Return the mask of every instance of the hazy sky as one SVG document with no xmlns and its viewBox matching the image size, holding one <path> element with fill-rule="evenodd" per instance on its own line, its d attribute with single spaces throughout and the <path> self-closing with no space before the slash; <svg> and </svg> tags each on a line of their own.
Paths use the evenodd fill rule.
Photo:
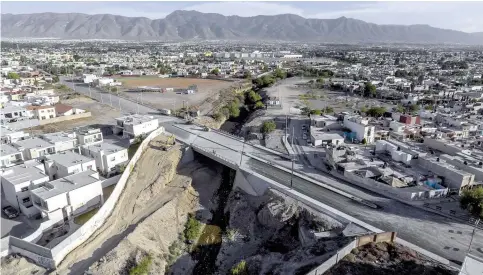
<svg viewBox="0 0 483 275">
<path fill-rule="evenodd" d="M 426 24 L 436 27 L 459 30 L 469 32 L 483 32 L 483 2 L 154 2 L 50 2 L 44 1 L 40 2 L 7 2 L 1 1 L 1 13 L 14 13 L 67 12 L 71 13 L 75 12 L 91 14 L 107 13 L 128 16 L 138 16 L 156 19 L 164 17 L 173 11 L 182 9 L 216 13 L 227 15 L 252 16 L 257 15 L 269 15 L 289 13 L 311 18 L 337 18 L 342 16 L 359 19 L 369 22 L 380 24 Z"/>
</svg>

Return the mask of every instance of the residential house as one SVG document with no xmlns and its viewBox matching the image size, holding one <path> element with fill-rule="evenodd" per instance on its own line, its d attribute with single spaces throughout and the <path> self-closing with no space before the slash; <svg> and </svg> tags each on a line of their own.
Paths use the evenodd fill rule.
<svg viewBox="0 0 483 275">
<path fill-rule="evenodd" d="M 27 109 L 28 110 L 32 112 L 34 118 L 38 119 L 39 120 L 44 120 L 54 118 L 56 117 L 56 113 L 55 108 L 54 106 L 28 106 Z"/>
<path fill-rule="evenodd" d="M 104 176 L 108 177 L 113 174 L 120 172 L 122 166 L 128 162 L 128 152 L 126 148 L 113 144 L 106 142 L 88 146 L 82 146 L 82 154 L 89 157 L 95 159 L 96 166 L 98 171 Z"/>
<path fill-rule="evenodd" d="M 364 140 L 368 143 L 373 143 L 375 139 L 375 127 L 370 125 L 368 125 L 368 119 L 360 117 L 361 116 L 352 116 L 346 115 L 345 117 L 344 115 L 343 126 L 347 128 L 352 132 L 355 133 L 355 137 L 360 141 Z"/>
<path fill-rule="evenodd" d="M 35 161 L 28 161 L 23 164 L 11 167 L 1 171 L 1 181 L 2 189 L 5 195 L 5 200 L 12 206 L 19 210 L 28 217 L 32 217 L 40 213 L 39 211 L 33 207 L 30 197 L 30 190 L 36 188 L 49 181 L 49 177 L 44 172 L 42 163 Z"/>
<path fill-rule="evenodd" d="M 0 135 L 1 143 L 7 144 L 21 140 L 26 138 L 29 137 L 29 134 L 24 132 L 25 131 L 18 131 L 12 130 L 3 125 L 0 125 Z"/>
<path fill-rule="evenodd" d="M 90 170 L 97 171 L 96 166 L 95 160 L 77 153 L 69 151 L 65 151 L 54 155 L 50 155 L 43 158 L 45 167 L 45 171 L 49 176 L 50 180 L 54 180 L 84 171 Z"/>
<path fill-rule="evenodd" d="M 78 143 L 81 146 L 98 144 L 103 142 L 103 136 L 101 130 L 97 128 L 83 127 L 82 128 L 78 128 L 74 129 L 75 132 L 77 137 Z"/>
<path fill-rule="evenodd" d="M 21 163 L 24 161 L 23 157 L 22 152 L 13 146 L 8 144 L 0 144 L 0 168 L 10 167 Z"/>
<path fill-rule="evenodd" d="M 45 155 L 54 154 L 55 152 L 55 145 L 50 143 L 40 138 L 34 137 L 26 139 L 22 140 L 19 140 L 11 144 L 20 151 L 21 151 L 25 160 L 30 160 L 38 158 Z"/>
<path fill-rule="evenodd" d="M 113 129 L 114 134 L 121 135 L 126 138 L 132 138 L 144 135 L 146 135 L 159 128 L 159 124 L 158 119 L 156 119 L 152 116 L 134 114 L 136 115 L 132 115 L 116 118 L 116 124 Z"/>
<path fill-rule="evenodd" d="M 82 172 L 49 182 L 35 189 L 31 190 L 31 199 L 34 205 L 41 213 L 42 217 L 55 221 L 68 220 L 100 205 L 104 202 L 101 181 L 99 175 L 96 171 L 87 170 Z"/>
<path fill-rule="evenodd" d="M 39 137 L 47 141 L 52 144 L 54 144 L 56 154 L 57 153 L 62 152 L 64 151 L 78 149 L 78 141 L 75 133 L 61 132 L 55 132 L 57 133 L 53 133 L 43 134 Z"/>
</svg>

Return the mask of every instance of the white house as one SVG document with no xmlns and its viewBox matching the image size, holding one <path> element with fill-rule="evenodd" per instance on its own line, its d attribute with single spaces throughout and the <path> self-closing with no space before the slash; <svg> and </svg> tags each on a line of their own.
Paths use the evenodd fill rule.
<svg viewBox="0 0 483 275">
<path fill-rule="evenodd" d="M 80 145 L 91 145 L 98 144 L 103 142 L 103 136 L 101 130 L 97 128 L 81 127 L 83 128 L 77 128 L 73 130 L 75 131 L 77 138 L 79 146 Z"/>
<path fill-rule="evenodd" d="M 30 194 L 33 204 L 41 213 L 42 217 L 46 217 L 55 222 L 64 219 L 69 219 L 92 209 L 103 203 L 103 195 L 101 181 L 97 172 L 92 170 L 88 170 L 53 181 L 47 183 L 35 189 L 31 190 Z"/>
<path fill-rule="evenodd" d="M 97 169 L 102 175 L 107 177 L 120 171 L 120 166 L 128 162 L 128 150 L 125 148 L 114 144 L 108 143 L 102 143 L 89 146 L 83 146 L 82 150 L 82 154 L 89 157 L 95 159 Z"/>
<path fill-rule="evenodd" d="M 29 190 L 39 187 L 42 184 L 49 181 L 49 177 L 44 173 L 43 166 L 40 162 L 34 161 L 29 161 L 22 164 L 6 169 L 1 172 L 1 183 L 3 191 L 5 195 L 5 200 L 12 206 L 19 210 L 27 216 L 30 217 L 37 215 L 39 211 L 32 207 Z"/>
<path fill-rule="evenodd" d="M 53 180 L 68 176 L 69 175 L 89 170 L 97 171 L 96 166 L 95 160 L 77 153 L 69 151 L 65 151 L 57 154 L 44 157 L 45 172 L 49 175 L 51 181 Z"/>
<path fill-rule="evenodd" d="M 18 106 L 6 106 L 6 107 L 0 110 L 0 119 L 3 120 L 9 121 L 27 118 L 29 118 L 29 113 L 26 108 Z"/>
<path fill-rule="evenodd" d="M 24 132 L 25 131 L 18 131 L 9 129 L 5 126 L 4 125 L 0 125 L 0 135 L 1 143 L 6 143 L 6 144 L 18 141 L 29 137 L 29 134 Z"/>
<path fill-rule="evenodd" d="M 54 144 L 55 150 L 56 153 L 65 151 L 69 150 L 73 150 L 78 148 L 78 143 L 77 138 L 75 133 L 59 132 L 55 132 L 57 133 L 53 133 L 43 134 L 39 137 L 45 140 L 52 144 Z"/>
<path fill-rule="evenodd" d="M 27 139 L 21 140 L 11 144 L 20 151 L 21 151 L 25 160 L 30 160 L 38 158 L 45 155 L 54 154 L 55 152 L 55 148 L 54 144 L 52 144 L 40 138 L 35 137 Z"/>
<path fill-rule="evenodd" d="M 24 161 L 23 156 L 21 151 L 11 145 L 7 144 L 0 144 L 0 168 L 8 167 L 16 165 L 21 163 Z"/>
<path fill-rule="evenodd" d="M 122 135 L 127 138 L 132 138 L 143 135 L 146 135 L 159 128 L 159 124 L 158 119 L 156 119 L 152 116 L 144 115 L 140 115 L 134 114 L 136 115 L 132 115 L 116 118 L 116 124 L 113 129 L 114 134 Z"/>
<path fill-rule="evenodd" d="M 367 143 L 373 143 L 375 139 L 375 127 L 373 126 L 368 125 L 368 119 L 360 117 L 361 116 L 351 116 L 345 115 L 343 123 L 344 127 L 348 128 L 349 129 L 356 134 L 356 138 L 361 142 L 364 138 L 365 139 Z"/>
<path fill-rule="evenodd" d="M 54 118 L 56 117 L 55 107 L 51 106 L 28 106 L 26 109 L 32 113 L 34 118 L 36 118 L 39 120 L 44 120 Z"/>
<path fill-rule="evenodd" d="M 311 130 L 311 140 L 313 145 L 316 146 L 327 144 L 336 145 L 334 146 L 340 145 L 344 143 L 344 137 L 337 133 L 326 132 L 322 132 L 315 130 Z"/>
<path fill-rule="evenodd" d="M 84 113 L 86 112 L 85 110 L 77 108 L 75 108 L 71 106 L 63 104 L 55 104 L 54 106 L 55 108 L 56 116 L 66 116 Z"/>
</svg>

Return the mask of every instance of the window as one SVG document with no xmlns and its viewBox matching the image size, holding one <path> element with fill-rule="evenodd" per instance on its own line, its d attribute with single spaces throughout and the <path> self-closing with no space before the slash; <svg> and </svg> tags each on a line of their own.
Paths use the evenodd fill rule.
<svg viewBox="0 0 483 275">
<path fill-rule="evenodd" d="M 22 199 L 23 203 L 31 202 L 30 201 L 30 197 L 25 197 L 27 198 L 23 198 L 23 201 Z"/>
<path fill-rule="evenodd" d="M 52 115 L 50 115 L 50 118 L 54 118 L 54 116 Z"/>
<path fill-rule="evenodd" d="M 20 191 L 25 192 L 29 190 L 29 188 L 28 187 L 24 187 L 20 189 L 22 190 Z"/>
</svg>

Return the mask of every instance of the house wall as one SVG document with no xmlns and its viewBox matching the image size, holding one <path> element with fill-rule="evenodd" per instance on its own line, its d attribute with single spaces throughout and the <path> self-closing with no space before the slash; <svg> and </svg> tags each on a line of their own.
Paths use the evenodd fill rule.
<svg viewBox="0 0 483 275">
<path fill-rule="evenodd" d="M 458 153 L 463 152 L 461 151 L 465 148 L 458 147 L 450 144 L 449 145 L 447 140 L 434 139 L 430 138 L 424 138 L 424 145 L 425 145 L 431 148 L 442 152 L 451 155 L 455 155 Z"/>
<path fill-rule="evenodd" d="M 449 167 L 443 162 L 432 161 L 432 160 L 423 157 L 418 159 L 418 164 L 422 167 L 430 171 L 439 176 L 444 177 L 444 183 L 448 188 L 455 189 L 459 189 L 467 185 L 471 185 L 474 181 L 474 175 L 467 172 L 462 171 L 453 169 Z"/>
<path fill-rule="evenodd" d="M 351 131 L 356 133 L 356 138 L 360 141 L 361 141 L 365 138 L 368 143 L 373 143 L 375 138 L 375 127 L 373 126 L 369 126 L 361 124 L 345 119 L 344 122 L 344 126 L 350 129 Z"/>
<path fill-rule="evenodd" d="M 77 139 L 73 139 L 73 140 L 61 142 L 56 142 L 55 145 L 55 150 L 56 152 L 60 152 L 75 149 L 76 147 Z"/>
<path fill-rule="evenodd" d="M 79 208 L 80 208 L 90 201 L 97 197 L 99 197 L 99 203 L 102 196 L 102 190 L 101 181 L 98 181 L 98 182 L 81 187 L 68 193 L 68 199 L 69 203 L 72 208 L 73 211 L 75 211 Z"/>
<path fill-rule="evenodd" d="M 127 130 L 130 132 L 134 134 L 134 136 L 137 136 L 149 133 L 155 130 L 159 127 L 159 123 L 157 119 L 141 124 L 132 126 L 131 130 Z M 130 125 L 125 125 L 128 126 Z"/>
<path fill-rule="evenodd" d="M 18 209 L 19 207 L 17 199 L 16 191 L 14 185 L 2 177 L 1 182 L 3 190 L 5 194 L 5 200 L 12 206 Z"/>
<path fill-rule="evenodd" d="M 89 117 L 91 116 L 91 112 L 86 112 L 84 113 L 71 115 L 69 116 L 62 116 L 56 117 L 49 119 L 41 120 L 39 121 L 39 125 L 43 125 L 65 121 L 72 120 L 76 119 Z"/>
<path fill-rule="evenodd" d="M 50 212 L 52 212 L 56 210 L 61 209 L 66 206 L 68 205 L 67 195 L 65 193 L 52 197 L 45 200 L 47 203 L 49 213 Z"/>
<path fill-rule="evenodd" d="M 103 158 L 103 172 L 106 173 L 110 173 L 112 169 L 113 168 L 118 164 L 128 161 L 128 154 L 127 149 L 118 152 L 112 153 L 108 155 L 104 155 Z"/>
</svg>

